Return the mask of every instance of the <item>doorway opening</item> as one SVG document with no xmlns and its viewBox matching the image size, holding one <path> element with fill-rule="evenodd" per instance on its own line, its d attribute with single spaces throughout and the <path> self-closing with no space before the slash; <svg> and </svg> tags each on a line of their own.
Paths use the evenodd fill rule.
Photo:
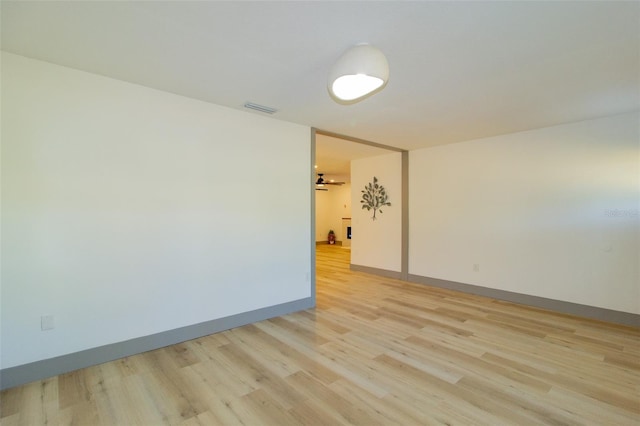
<svg viewBox="0 0 640 426">
<path fill-rule="evenodd" d="M 316 283 L 325 270 L 331 270 L 333 265 L 349 269 L 351 262 L 352 238 L 357 238 L 357 230 L 352 227 L 352 211 L 359 211 L 360 188 L 353 188 L 351 184 L 351 161 L 388 154 L 399 149 L 324 131 L 315 130 L 315 154 L 313 167 L 315 196 L 314 212 L 314 229 L 312 233 L 315 237 L 315 249 Z M 312 287 L 317 291 L 317 284 Z"/>
</svg>

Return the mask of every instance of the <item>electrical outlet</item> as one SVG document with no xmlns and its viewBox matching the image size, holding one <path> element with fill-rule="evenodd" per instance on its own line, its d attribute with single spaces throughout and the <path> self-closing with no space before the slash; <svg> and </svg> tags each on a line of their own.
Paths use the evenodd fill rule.
<svg viewBox="0 0 640 426">
<path fill-rule="evenodd" d="M 41 330 L 44 331 L 51 330 L 55 328 L 54 317 L 53 315 L 44 315 L 46 316 L 41 316 Z"/>
<path fill-rule="evenodd" d="M 473 264 L 473 270 L 474 272 L 478 272 L 480 271 L 480 267 L 479 264 Z"/>
</svg>

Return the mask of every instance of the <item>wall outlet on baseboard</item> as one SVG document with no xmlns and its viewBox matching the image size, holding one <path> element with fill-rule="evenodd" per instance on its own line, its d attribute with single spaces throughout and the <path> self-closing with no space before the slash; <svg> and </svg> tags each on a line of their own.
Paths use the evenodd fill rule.
<svg viewBox="0 0 640 426">
<path fill-rule="evenodd" d="M 52 315 L 44 315 L 46 316 L 41 316 L 41 330 L 44 331 L 51 330 L 55 328 L 54 316 Z"/>
<path fill-rule="evenodd" d="M 480 270 L 480 265 L 478 264 L 473 264 L 473 271 L 475 272 L 479 272 Z"/>
</svg>

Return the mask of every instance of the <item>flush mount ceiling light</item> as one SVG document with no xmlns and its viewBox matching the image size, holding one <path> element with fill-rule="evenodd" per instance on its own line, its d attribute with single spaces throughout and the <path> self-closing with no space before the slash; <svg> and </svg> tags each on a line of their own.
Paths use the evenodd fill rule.
<svg viewBox="0 0 640 426">
<path fill-rule="evenodd" d="M 367 44 L 362 44 L 353 47 L 346 51 L 338 60 L 332 68 L 329 74 L 328 87 L 329 93 L 336 102 L 343 104 L 351 104 L 359 101 L 380 91 L 386 86 L 389 75 L 389 67 L 387 59 L 379 49 Z"/>
</svg>

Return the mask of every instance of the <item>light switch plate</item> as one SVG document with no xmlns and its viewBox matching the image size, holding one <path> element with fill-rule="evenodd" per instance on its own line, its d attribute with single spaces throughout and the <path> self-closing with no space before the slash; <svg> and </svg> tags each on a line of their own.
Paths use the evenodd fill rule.
<svg viewBox="0 0 640 426">
<path fill-rule="evenodd" d="M 51 330 L 55 328 L 54 317 L 53 315 L 47 315 L 41 317 L 41 330 L 44 331 Z"/>
</svg>

